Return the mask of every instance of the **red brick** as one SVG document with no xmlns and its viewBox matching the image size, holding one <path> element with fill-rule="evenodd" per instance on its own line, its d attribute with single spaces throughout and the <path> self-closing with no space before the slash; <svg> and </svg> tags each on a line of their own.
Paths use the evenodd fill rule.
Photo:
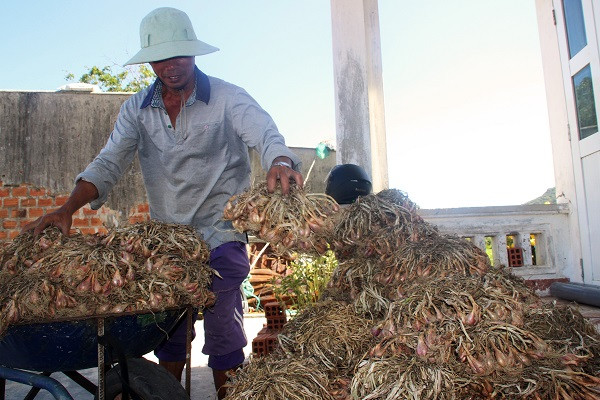
<svg viewBox="0 0 600 400">
<path fill-rule="evenodd" d="M 9 234 L 9 239 L 11 239 L 11 240 L 15 238 L 19 235 L 20 231 L 16 230 L 12 231 L 10 231 Z"/>
<path fill-rule="evenodd" d="M 93 210 L 87 207 L 81 208 L 83 215 L 96 215 L 98 214 L 97 210 Z"/>
<path fill-rule="evenodd" d="M 25 186 L 20 186 L 18 187 L 14 187 L 12 190 L 12 195 L 15 197 L 24 197 L 28 196 L 28 188 Z"/>
<path fill-rule="evenodd" d="M 2 222 L 2 224 L 3 228 L 8 229 L 15 229 L 17 226 L 17 224 L 15 220 L 4 219 Z"/>
<path fill-rule="evenodd" d="M 27 215 L 27 210 L 25 209 L 12 209 L 10 214 L 12 218 L 25 218 Z"/>
<path fill-rule="evenodd" d="M 73 224 L 71 224 L 75 227 L 88 227 L 89 225 L 89 221 L 88 219 L 80 218 L 74 218 L 73 220 Z"/>
<path fill-rule="evenodd" d="M 53 199 L 51 198 L 46 197 L 42 198 L 38 198 L 37 201 L 37 205 L 40 207 L 45 207 L 52 206 L 53 204 Z"/>
<path fill-rule="evenodd" d="M 510 267 L 522 267 L 523 265 L 523 256 L 522 249 L 520 248 L 507 248 L 508 262 Z"/>
<path fill-rule="evenodd" d="M 10 194 L 10 190 L 8 189 L 0 189 L 0 197 L 8 197 Z"/>
<path fill-rule="evenodd" d="M 37 200 L 37 199 L 29 197 L 28 198 L 24 198 L 20 200 L 20 206 L 23 207 L 27 207 L 36 206 Z"/>
<path fill-rule="evenodd" d="M 90 220 L 90 225 L 93 226 L 103 226 L 103 223 L 101 219 L 96 217 L 92 217 L 88 220 Z"/>
<path fill-rule="evenodd" d="M 60 206 L 64 205 L 68 199 L 70 197 L 68 196 L 57 196 L 55 199 L 55 205 Z"/>
<path fill-rule="evenodd" d="M 108 234 L 108 230 L 103 226 L 102 227 L 98 227 L 97 230 L 99 234 L 104 235 Z"/>
<path fill-rule="evenodd" d="M 8 233 L 5 231 L 0 231 L 0 240 L 6 240 L 8 237 Z"/>
<path fill-rule="evenodd" d="M 31 218 L 37 218 L 42 216 L 46 213 L 45 212 L 43 209 L 39 208 L 29 208 L 28 211 L 28 217 Z"/>
<path fill-rule="evenodd" d="M 12 198 L 12 197 L 10 198 L 5 198 L 3 201 L 3 207 L 7 207 L 6 208 L 10 207 L 14 207 L 18 206 L 18 202 L 19 202 L 17 198 Z"/>
<path fill-rule="evenodd" d="M 81 228 L 80 231 L 82 234 L 87 235 L 94 235 L 96 233 L 96 229 L 94 228 Z"/>
<path fill-rule="evenodd" d="M 29 223 L 35 221 L 32 219 L 28 219 L 24 218 L 19 220 L 19 228 L 21 228 L 21 229 L 27 225 Z"/>
<path fill-rule="evenodd" d="M 2 218 L 3 219 L 8 217 L 8 210 L 6 209 L 1 209 L 0 207 L 0 218 Z"/>
<path fill-rule="evenodd" d="M 270 302 L 263 305 L 265 316 L 267 320 L 272 316 L 285 316 L 285 314 L 284 310 L 278 302 Z"/>
<path fill-rule="evenodd" d="M 38 197 L 47 195 L 46 194 L 46 189 L 42 188 L 30 188 L 30 196 Z"/>
<path fill-rule="evenodd" d="M 253 339 L 252 344 L 252 353 L 257 356 L 267 355 L 272 352 L 276 348 L 278 344 L 277 337 L 277 333 L 262 333 L 264 334 L 259 334 Z"/>
<path fill-rule="evenodd" d="M 146 221 L 148 219 L 147 216 L 143 215 L 133 215 L 128 218 L 129 222 L 129 223 L 133 224 Z"/>
<path fill-rule="evenodd" d="M 149 211 L 149 205 L 146 203 L 142 203 L 144 204 L 139 204 L 137 207 L 137 212 L 142 213 L 148 213 Z"/>
<path fill-rule="evenodd" d="M 276 316 L 272 316 L 268 318 L 267 319 L 267 328 L 272 330 L 275 331 L 279 331 L 283 328 L 287 321 L 285 314 L 284 315 Z"/>
</svg>

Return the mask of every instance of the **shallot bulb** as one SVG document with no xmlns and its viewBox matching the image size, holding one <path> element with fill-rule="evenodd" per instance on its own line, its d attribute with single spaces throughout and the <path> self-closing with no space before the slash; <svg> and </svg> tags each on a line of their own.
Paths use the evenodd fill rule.
<svg viewBox="0 0 600 400">
<path fill-rule="evenodd" d="M 120 273 L 119 269 L 116 269 L 112 279 L 112 285 L 115 287 L 121 287 L 123 286 L 125 282 Z"/>
</svg>

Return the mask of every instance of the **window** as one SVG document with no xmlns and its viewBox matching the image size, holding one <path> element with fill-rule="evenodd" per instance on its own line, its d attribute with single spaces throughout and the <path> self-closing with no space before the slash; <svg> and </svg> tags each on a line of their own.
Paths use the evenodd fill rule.
<svg viewBox="0 0 600 400">
<path fill-rule="evenodd" d="M 590 66 L 588 65 L 573 76 L 573 84 L 575 95 L 576 109 L 579 128 L 579 138 L 581 140 L 597 132 L 598 132 L 598 127 L 596 111 Z"/>
<path fill-rule="evenodd" d="M 565 19 L 565 23 L 567 31 L 567 36 L 569 51 L 569 56 L 571 59 L 582 49 L 587 45 L 583 12 L 581 0 L 563 0 L 563 6 Z"/>
</svg>

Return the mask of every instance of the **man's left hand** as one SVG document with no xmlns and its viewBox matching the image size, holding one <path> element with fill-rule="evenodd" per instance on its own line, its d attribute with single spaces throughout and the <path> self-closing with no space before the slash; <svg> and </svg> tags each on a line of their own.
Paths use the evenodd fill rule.
<svg viewBox="0 0 600 400">
<path fill-rule="evenodd" d="M 272 165 L 267 173 L 267 190 L 271 193 L 275 190 L 278 180 L 281 185 L 282 193 L 285 195 L 289 194 L 290 186 L 290 180 L 293 180 L 299 188 L 303 188 L 303 178 L 302 174 L 292 169 L 292 161 L 287 157 L 278 157 L 274 160 Z"/>
</svg>

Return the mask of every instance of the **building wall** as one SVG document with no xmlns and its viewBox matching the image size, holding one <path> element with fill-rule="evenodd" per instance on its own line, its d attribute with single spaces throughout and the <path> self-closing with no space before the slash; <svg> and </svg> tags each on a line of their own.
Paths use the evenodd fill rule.
<svg viewBox="0 0 600 400">
<path fill-rule="evenodd" d="M 120 106 L 129 94 L 61 92 L 38 92 L 0 91 L 0 240 L 13 239 L 24 224 L 64 204 L 73 187 L 75 177 L 92 161 L 107 140 L 116 119 Z M 79 229 L 84 233 L 95 233 L 125 222 L 136 222 L 148 218 L 148 208 L 137 158 L 112 192 L 104 206 L 95 212 L 87 206 L 74 215 L 73 227 Z M 303 160 L 302 173 L 306 176 L 311 164 L 315 161 L 307 186 L 311 192 L 324 192 L 326 175 L 335 163 L 335 153 L 323 160 L 315 157 L 315 148 L 291 148 Z M 257 152 L 251 151 L 252 181 L 265 178 Z"/>
<path fill-rule="evenodd" d="M 568 204 L 570 211 L 568 216 L 569 222 L 569 241 L 572 251 L 572 259 L 568 261 L 572 266 L 573 272 L 571 278 L 574 282 L 581 282 L 582 278 L 580 269 L 580 261 L 582 257 L 580 242 L 579 217 L 577 203 L 577 198 L 573 160 L 571 145 L 566 101 L 558 39 L 554 20 L 552 0 L 536 0 L 536 8 L 545 86 L 549 120 L 557 200 L 558 204 Z M 575 136 L 576 128 L 573 128 Z"/>
</svg>

